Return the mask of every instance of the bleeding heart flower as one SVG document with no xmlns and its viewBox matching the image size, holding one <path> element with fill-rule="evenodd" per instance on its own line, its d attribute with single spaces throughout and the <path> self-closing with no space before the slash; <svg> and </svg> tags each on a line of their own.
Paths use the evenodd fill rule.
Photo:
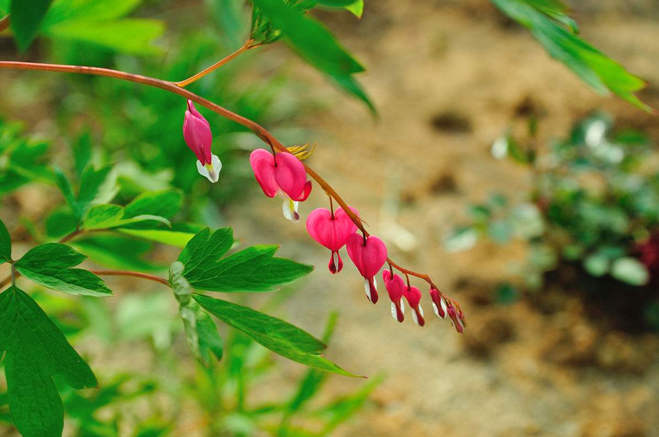
<svg viewBox="0 0 659 437">
<path fill-rule="evenodd" d="M 405 307 L 402 298 L 405 292 L 406 286 L 402 278 L 398 274 L 393 274 L 388 270 L 383 270 L 383 279 L 391 301 L 391 313 L 394 319 L 402 323 L 404 320 L 404 315 Z"/>
<path fill-rule="evenodd" d="M 408 286 L 410 287 L 405 287 L 404 295 L 413 311 L 413 318 L 416 324 L 420 326 L 424 326 L 425 322 L 423 310 L 421 306 L 420 307 L 420 302 L 422 295 L 419 289 L 413 286 Z"/>
<path fill-rule="evenodd" d="M 299 202 L 307 199 L 312 189 L 311 181 L 307 181 L 307 175 L 303 164 L 298 158 L 288 152 L 277 153 L 276 158 L 270 153 L 263 149 L 257 149 L 250 155 L 250 162 L 256 178 L 265 195 L 273 199 L 278 193 L 284 198 L 283 213 L 286 218 L 296 223 L 299 219 L 298 208 Z"/>
<path fill-rule="evenodd" d="M 464 319 L 464 315 L 462 311 L 458 311 L 453 305 L 449 304 L 447 308 L 447 312 L 452 321 L 452 322 L 458 333 L 464 333 L 464 325 L 465 327 Z"/>
<path fill-rule="evenodd" d="M 198 159 L 197 164 L 197 168 L 199 173 L 210 181 L 214 183 L 218 181 L 220 172 L 222 168 L 222 164 L 218 157 L 210 152 L 213 139 L 209 123 L 196 109 L 192 101 L 188 100 L 188 108 L 185 113 L 183 128 L 183 132 L 184 138 L 189 148 L 194 152 Z"/>
<path fill-rule="evenodd" d="M 447 313 L 447 305 L 445 300 L 438 290 L 434 288 L 431 288 L 430 293 L 431 298 L 433 303 L 433 308 L 436 315 L 442 319 L 446 317 Z"/>
<path fill-rule="evenodd" d="M 346 212 L 340 208 L 333 213 L 329 210 L 325 208 L 318 208 L 311 212 L 308 217 L 306 223 L 308 232 L 313 239 L 331 251 L 331 258 L 328 266 L 331 273 L 334 274 L 340 272 L 343 267 L 343 262 L 340 256 L 339 251 L 346 243 L 349 236 L 356 232 L 357 227 L 352 221 Z M 355 214 L 358 214 L 356 210 L 352 209 Z"/>
<path fill-rule="evenodd" d="M 372 236 L 365 238 L 361 235 L 357 233 L 353 233 L 348 239 L 346 245 L 347 251 L 349 256 L 361 274 L 365 279 L 365 291 L 368 298 L 374 304 L 378 302 L 377 285 L 375 276 L 386 262 L 387 256 L 387 250 L 385 245 L 379 238 Z"/>
</svg>

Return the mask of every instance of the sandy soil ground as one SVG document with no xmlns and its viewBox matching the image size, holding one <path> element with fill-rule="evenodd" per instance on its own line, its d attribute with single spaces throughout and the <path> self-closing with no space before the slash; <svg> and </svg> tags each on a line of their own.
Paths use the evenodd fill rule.
<svg viewBox="0 0 659 437">
<path fill-rule="evenodd" d="M 330 23 L 370 70 L 362 79 L 381 112 L 376 124 L 362 107 L 334 91 L 305 67 L 299 68 L 303 77 L 319 85 L 310 92 L 330 102 L 328 115 L 307 117 L 307 127 L 323 133 L 299 142 L 317 141 L 318 147 L 310 162 L 368 221 L 372 231 L 385 239 L 396 259 L 421 271 L 430 272 L 445 291 L 462 302 L 471 323 L 464 337 L 454 333 L 449 323 L 433 317 L 428 297 L 423 298 L 429 322 L 423 330 L 407 320 L 401 326 L 391 318 L 386 295 L 374 308 L 363 295 L 361 279 L 351 264 L 335 278 L 325 268 L 330 254 L 307 238 L 303 224 L 289 226 L 280 215 L 280 204 L 259 197 L 231 211 L 228 220 L 251 242 L 283 242 L 286 255 L 311 257 L 318 269 L 285 308 L 293 322 L 319 333 L 323 317 L 331 309 L 341 309 L 341 320 L 328 356 L 357 373 L 373 375 L 382 370 L 389 378 L 375 393 L 373 406 L 337 433 L 342 436 L 423 436 L 482 437 L 515 436 L 608 437 L 659 436 L 659 367 L 656 363 L 657 339 L 650 336 L 632 337 L 585 319 L 580 301 L 555 291 L 561 304 L 545 315 L 523 300 L 509 307 L 487 305 L 489 284 L 506 277 L 509 264 L 524 257 L 524 247 L 483 245 L 465 254 L 447 254 L 440 245 L 442 234 L 462 218 L 465 204 L 499 190 L 521 199 L 528 181 L 522 168 L 493 159 L 489 153 L 490 142 L 511 126 L 521 126 L 523 116 L 530 111 L 540 114 L 540 137 L 543 141 L 565 134 L 575 119 L 597 108 L 613 113 L 621 124 L 646 128 L 659 139 L 659 126 L 655 119 L 620 101 L 598 97 L 561 65 L 551 60 L 528 33 L 505 20 L 485 2 L 476 0 L 409 2 L 383 0 L 371 2 L 361 23 L 347 16 Z M 583 35 L 635 73 L 659 85 L 659 30 L 656 3 L 631 2 L 585 2 L 578 9 Z M 653 86 L 640 94 L 649 104 L 659 107 L 659 89 Z M 392 223 L 397 223 L 413 235 L 413 248 L 407 247 Z M 331 388 L 338 393 L 361 382 L 336 378 Z M 305 213 L 327 202 L 319 191 L 303 207 Z M 281 48 L 270 56 L 285 56 Z"/>
</svg>

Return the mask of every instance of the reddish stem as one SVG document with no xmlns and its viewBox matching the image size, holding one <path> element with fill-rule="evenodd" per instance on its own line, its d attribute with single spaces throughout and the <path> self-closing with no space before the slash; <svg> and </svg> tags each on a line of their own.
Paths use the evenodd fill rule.
<svg viewBox="0 0 659 437">
<path fill-rule="evenodd" d="M 71 73 L 108 77 L 162 89 L 190 100 L 226 118 L 244 126 L 253 131 L 257 136 L 274 150 L 287 153 L 288 149 L 263 127 L 255 122 L 182 88 L 175 83 L 150 77 L 109 69 L 96 67 L 35 63 L 12 61 L 0 61 L 0 69 L 34 70 L 39 71 Z M 327 194 L 335 200 L 366 237 L 370 235 L 365 229 L 361 219 L 352 211 L 341 197 L 328 183 L 309 166 L 305 165 L 306 172 Z M 438 289 L 433 282 L 429 275 L 412 271 L 402 267 L 388 257 L 387 262 L 404 274 L 416 277 L 425 281 L 432 287 Z"/>
<path fill-rule="evenodd" d="M 105 270 L 89 270 L 94 274 L 98 276 L 122 276 L 135 277 L 152 281 L 157 282 L 168 287 L 170 287 L 169 283 L 166 279 L 153 275 L 143 273 L 139 272 L 129 271 Z"/>
</svg>

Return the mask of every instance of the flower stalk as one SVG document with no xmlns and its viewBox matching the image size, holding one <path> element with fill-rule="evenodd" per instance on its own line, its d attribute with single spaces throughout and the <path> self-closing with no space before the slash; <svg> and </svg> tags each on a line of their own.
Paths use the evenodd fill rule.
<svg viewBox="0 0 659 437">
<path fill-rule="evenodd" d="M 192 101 L 208 109 L 225 118 L 235 122 L 249 129 L 272 149 L 278 152 L 288 152 L 288 149 L 267 130 L 257 123 L 193 93 L 183 88 L 177 83 L 146 76 L 139 75 L 111 69 L 96 67 L 39 63 L 12 61 L 0 61 L 0 69 L 27 70 L 79 74 L 108 77 L 162 89 Z M 302 163 L 307 174 L 338 204 L 367 239 L 370 235 L 359 216 L 355 214 L 338 193 L 322 177 L 306 164 Z M 387 257 L 386 262 L 392 267 L 404 274 L 418 278 L 428 283 L 432 289 L 439 293 L 439 289 L 428 274 L 413 271 L 403 267 Z M 440 293 L 440 297 L 446 300 L 449 309 L 456 308 L 448 314 L 455 314 L 456 320 L 462 318 L 461 328 L 464 324 L 464 316 L 458 303 Z M 246 46 L 253 49 L 255 46 Z"/>
</svg>

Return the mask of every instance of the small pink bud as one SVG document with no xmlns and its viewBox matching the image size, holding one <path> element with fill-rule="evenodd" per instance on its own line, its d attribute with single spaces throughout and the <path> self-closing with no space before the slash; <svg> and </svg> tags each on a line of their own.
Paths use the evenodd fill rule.
<svg viewBox="0 0 659 437">
<path fill-rule="evenodd" d="M 444 299 L 438 290 L 431 287 L 430 294 L 432 301 L 434 311 L 437 316 L 441 318 L 446 318 L 446 311 L 447 307 Z"/>
<path fill-rule="evenodd" d="M 422 295 L 420 291 L 417 287 L 411 286 L 405 288 L 404 295 L 413 311 L 413 318 L 416 324 L 422 327 L 425 323 L 424 315 L 422 307 L 420 306 L 420 302 Z"/>
<path fill-rule="evenodd" d="M 452 322 L 458 333 L 464 333 L 464 326 L 463 321 L 464 315 L 460 316 L 461 312 L 456 311 L 455 307 L 449 303 L 447 310 L 448 316 L 451 318 Z"/>
<path fill-rule="evenodd" d="M 197 165 L 198 172 L 207 178 L 212 182 L 217 182 L 222 165 L 218 157 L 212 154 L 211 149 L 213 140 L 210 125 L 206 119 L 197 111 L 192 101 L 188 99 L 183 126 L 183 133 L 185 141 L 188 146 L 195 154 L 198 160 Z"/>
<path fill-rule="evenodd" d="M 402 278 L 398 274 L 393 274 L 388 270 L 383 270 L 383 278 L 390 300 L 392 301 L 391 308 L 392 317 L 399 322 L 404 322 L 404 313 L 405 309 L 402 299 L 404 295 L 406 286 Z"/>
<path fill-rule="evenodd" d="M 343 266 L 339 251 L 346 243 L 349 236 L 353 234 L 357 229 L 357 227 L 343 209 L 336 210 L 333 216 L 330 210 L 323 208 L 318 208 L 310 213 L 307 219 L 307 230 L 311 237 L 319 243 L 331 251 L 331 255 L 329 265 L 330 272 L 334 274 L 340 272 Z M 358 213 L 353 208 L 353 212 Z"/>
<path fill-rule="evenodd" d="M 372 236 L 365 239 L 359 233 L 353 233 L 348 239 L 346 245 L 347 251 L 349 256 L 361 274 L 365 279 L 365 292 L 370 301 L 375 304 L 378 300 L 377 287 L 375 276 L 386 262 L 387 256 L 387 250 L 385 245 L 379 238 Z"/>
<path fill-rule="evenodd" d="M 297 157 L 287 152 L 277 153 L 276 158 L 270 153 L 263 149 L 257 149 L 250 155 L 250 162 L 256 178 L 265 195 L 272 198 L 279 194 L 284 198 L 283 213 L 291 221 L 299 221 L 299 215 L 297 211 L 298 203 L 307 199 L 312 189 L 312 184 L 307 179 L 305 167 Z"/>
</svg>

